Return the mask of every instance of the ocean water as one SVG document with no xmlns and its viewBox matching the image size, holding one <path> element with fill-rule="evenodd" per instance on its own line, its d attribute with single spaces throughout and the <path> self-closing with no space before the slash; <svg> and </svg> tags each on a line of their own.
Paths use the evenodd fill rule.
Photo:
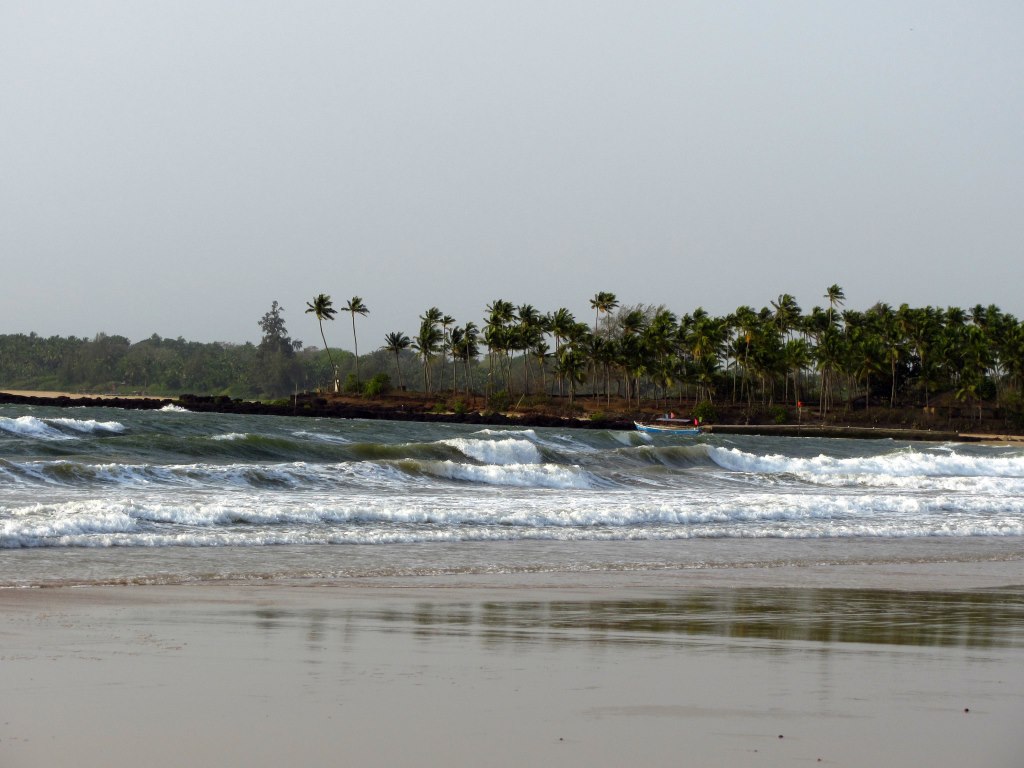
<svg viewBox="0 0 1024 768">
<path fill-rule="evenodd" d="M 168 583 L 260 579 L 299 580 L 496 572 L 636 570 L 811 563 L 1021 558 L 1024 533 L 1024 447 L 801 438 L 648 436 L 629 431 L 490 428 L 450 424 L 198 414 L 177 409 L 134 411 L 3 406 L 0 410 L 0 586 L 125 583 Z"/>
</svg>

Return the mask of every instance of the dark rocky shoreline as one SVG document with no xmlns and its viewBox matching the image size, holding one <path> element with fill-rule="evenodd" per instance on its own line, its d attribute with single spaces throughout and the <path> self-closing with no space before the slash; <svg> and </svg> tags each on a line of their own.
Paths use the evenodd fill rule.
<svg viewBox="0 0 1024 768">
<path fill-rule="evenodd" d="M 254 415 L 301 416 L 307 417 L 457 423 L 504 426 L 512 425 L 534 427 L 564 427 L 598 429 L 634 429 L 633 422 L 621 419 L 581 419 L 560 417 L 537 413 L 510 415 L 494 412 L 437 413 L 392 406 L 355 405 L 343 402 L 331 402 L 317 395 L 301 394 L 286 403 L 272 403 L 235 399 L 224 396 L 207 396 L 183 395 L 177 398 L 70 397 L 66 396 L 51 397 L 19 395 L 0 392 L 0 404 L 11 404 L 62 407 L 103 407 L 133 410 L 156 410 L 171 405 L 181 407 L 194 412 Z"/>
</svg>

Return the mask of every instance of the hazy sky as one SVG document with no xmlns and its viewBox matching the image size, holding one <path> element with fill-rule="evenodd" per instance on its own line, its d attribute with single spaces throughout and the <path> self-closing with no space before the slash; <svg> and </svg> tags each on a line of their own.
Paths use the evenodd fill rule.
<svg viewBox="0 0 1024 768">
<path fill-rule="evenodd" d="M 260 338 L 257 322 L 276 298 L 293 337 L 320 344 L 316 321 L 302 311 L 316 293 L 363 298 L 372 314 L 358 320 L 362 352 L 379 346 L 388 330 L 416 334 L 419 314 L 433 304 L 458 320 L 482 321 L 485 305 L 498 297 L 546 311 L 565 306 L 590 322 L 589 297 L 609 289 L 624 303 L 664 303 L 679 314 L 701 306 L 718 315 L 747 303 L 758 309 L 787 291 L 809 312 L 831 283 L 843 286 L 849 308 L 865 309 L 875 302 L 969 306 L 994 303 L 1021 318 L 1024 308 L 1024 2 L 807 2 L 382 0 L 352 2 L 0 0 L 0 333 L 152 335 L 241 342 Z M 347 314 L 326 329 L 332 346 L 352 347 Z"/>
</svg>

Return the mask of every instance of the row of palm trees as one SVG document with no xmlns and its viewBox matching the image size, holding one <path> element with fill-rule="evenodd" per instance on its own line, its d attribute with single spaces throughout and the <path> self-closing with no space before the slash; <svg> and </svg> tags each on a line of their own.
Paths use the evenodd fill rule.
<svg viewBox="0 0 1024 768">
<path fill-rule="evenodd" d="M 318 321 L 321 334 L 333 373 L 333 387 L 335 392 L 340 391 L 340 379 L 338 371 L 338 367 L 335 363 L 326 340 L 323 327 L 323 320 L 333 320 L 337 312 L 329 295 L 321 293 L 314 297 L 312 301 L 307 303 L 306 314 L 314 314 Z M 359 379 L 358 364 L 359 359 L 357 333 L 356 333 L 355 318 L 356 314 L 364 316 L 369 313 L 369 309 L 359 296 L 353 296 L 341 310 L 350 313 L 351 318 L 355 355 L 355 372 L 357 383 Z"/>
<path fill-rule="evenodd" d="M 957 399 L 975 404 L 994 399 L 997 405 L 1008 391 L 1019 392 L 1024 376 L 1024 328 L 1018 320 L 993 305 L 969 309 L 875 305 L 865 311 L 844 310 L 845 292 L 835 284 L 823 294 L 827 305 L 804 313 L 791 294 L 783 294 L 759 311 L 746 305 L 718 318 L 700 308 L 680 316 L 662 306 L 622 306 L 613 292 L 598 292 L 589 302 L 595 314 L 593 326 L 580 322 L 565 307 L 544 314 L 531 304 L 515 305 L 501 298 L 488 304 L 482 328 L 472 321 L 461 325 L 434 306 L 420 316 L 419 333 L 411 338 L 401 331 L 387 333 L 383 349 L 393 354 L 400 387 L 404 387 L 402 356 L 414 351 L 420 362 L 422 389 L 528 395 L 536 391 L 566 395 L 571 403 L 585 382 L 592 395 L 623 397 L 639 406 L 643 397 L 667 401 L 672 397 L 762 405 L 816 400 L 823 415 L 842 403 L 922 404 L 928 407 L 935 392 L 949 392 Z M 307 305 L 321 323 L 334 317 L 330 297 L 321 294 Z M 355 341 L 355 315 L 369 312 L 356 296 L 343 308 L 351 314 Z"/>
</svg>

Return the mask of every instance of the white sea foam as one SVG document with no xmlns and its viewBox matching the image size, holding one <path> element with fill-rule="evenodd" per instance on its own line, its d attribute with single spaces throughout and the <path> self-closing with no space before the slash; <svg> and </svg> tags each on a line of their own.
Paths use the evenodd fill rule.
<svg viewBox="0 0 1024 768">
<path fill-rule="evenodd" d="M 65 440 L 74 439 L 73 437 L 48 424 L 44 421 L 33 416 L 22 416 L 16 418 L 0 417 L 0 430 L 18 436 L 42 440 Z"/>
<path fill-rule="evenodd" d="M 586 489 L 596 486 L 593 477 L 579 468 L 552 464 L 511 464 L 497 465 L 493 464 L 481 465 L 467 464 L 450 461 L 426 462 L 423 467 L 429 474 L 447 479 L 467 481 L 490 485 L 524 487 L 574 489 Z"/>
<path fill-rule="evenodd" d="M 497 465 L 514 465 L 540 463 L 541 459 L 540 452 L 534 443 L 529 440 L 521 439 L 483 440 L 460 438 L 454 438 L 440 441 L 441 443 L 455 448 L 468 457 L 486 464 Z"/>
<path fill-rule="evenodd" d="M 63 427 L 77 432 L 86 433 L 102 433 L 120 434 L 125 432 L 126 428 L 123 424 L 115 421 L 110 421 L 102 422 L 94 420 L 83 420 L 64 418 L 49 418 L 45 420 L 47 424 Z"/>
<path fill-rule="evenodd" d="M 514 435 L 521 436 L 529 440 L 535 441 L 538 439 L 536 431 L 532 429 L 517 429 L 513 428 L 503 429 L 497 429 L 486 428 L 475 431 L 473 434 L 477 435 L 492 436 L 496 436 L 502 438 L 507 438 Z"/>
<path fill-rule="evenodd" d="M 748 453 L 735 448 L 710 447 L 709 455 L 715 463 L 727 469 L 746 472 L 787 473 L 813 475 L 877 475 L 899 477 L 930 476 L 1024 478 L 1024 456 L 973 456 L 955 453 L 940 454 L 905 451 L 874 456 L 843 458 L 821 455 L 811 458 L 790 457 L 777 454 L 759 455 Z"/>
<path fill-rule="evenodd" d="M 1011 497 L 1016 496 L 1024 497 L 1024 478 L 1013 477 L 922 475 L 871 475 L 863 474 L 855 475 L 835 474 L 793 473 L 797 478 L 810 484 L 827 487 L 872 489 L 877 488 L 901 489 L 907 492 L 932 492 L 941 491 Z"/>
<path fill-rule="evenodd" d="M 0 547 L 53 546 L 181 546 L 264 545 L 272 543 L 364 543 L 544 538 L 579 540 L 725 538 L 919 537 L 924 536 L 1024 536 L 1023 501 L 995 512 L 979 499 L 973 506 L 950 499 L 918 499 L 896 495 L 871 499 L 793 494 L 685 501 L 666 494 L 659 500 L 634 500 L 632 493 L 621 492 L 567 496 L 498 496 L 473 493 L 440 503 L 438 497 L 406 494 L 390 497 L 368 497 L 359 493 L 272 497 L 250 492 L 177 499 L 168 496 L 81 500 L 47 504 L 34 503 L 0 512 Z"/>
<path fill-rule="evenodd" d="M 169 403 L 158 409 L 160 412 L 177 413 L 192 413 L 188 409 L 174 404 Z"/>
<path fill-rule="evenodd" d="M 115 421 L 102 422 L 94 420 L 85 420 L 66 418 L 52 418 L 42 419 L 32 416 L 23 416 L 15 418 L 0 417 L 0 430 L 16 435 L 34 439 L 51 441 L 75 439 L 77 434 L 120 434 L 126 431 L 125 425 Z M 68 430 L 72 432 L 76 434 L 68 434 Z"/>
<path fill-rule="evenodd" d="M 215 441 L 224 441 L 229 442 L 234 441 L 243 440 L 249 437 L 249 433 L 243 433 L 233 432 L 230 433 L 215 435 L 210 438 Z"/>
</svg>

